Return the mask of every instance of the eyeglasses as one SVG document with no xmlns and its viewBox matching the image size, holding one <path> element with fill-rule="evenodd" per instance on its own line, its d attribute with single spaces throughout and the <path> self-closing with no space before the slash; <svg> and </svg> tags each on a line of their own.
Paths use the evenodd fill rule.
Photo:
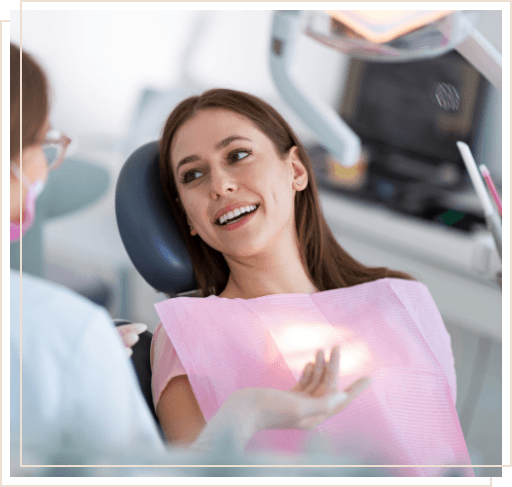
<svg viewBox="0 0 512 487">
<path fill-rule="evenodd" d="M 47 160 L 48 170 L 54 170 L 61 165 L 64 160 L 67 148 L 71 142 L 71 139 L 58 130 L 52 129 L 47 132 L 42 148 Z"/>
</svg>

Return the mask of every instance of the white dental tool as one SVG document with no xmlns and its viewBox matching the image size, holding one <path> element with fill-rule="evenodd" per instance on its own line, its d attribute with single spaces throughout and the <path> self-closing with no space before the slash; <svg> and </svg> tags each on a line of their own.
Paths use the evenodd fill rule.
<svg viewBox="0 0 512 487">
<path fill-rule="evenodd" d="M 502 256 L 502 228 L 501 219 L 494 207 L 485 186 L 470 149 L 466 143 L 459 141 L 458 140 L 457 145 L 470 176 L 472 182 L 478 197 L 482 205 L 484 212 L 484 216 L 488 227 L 492 234 L 496 244 L 501 259 Z"/>
</svg>

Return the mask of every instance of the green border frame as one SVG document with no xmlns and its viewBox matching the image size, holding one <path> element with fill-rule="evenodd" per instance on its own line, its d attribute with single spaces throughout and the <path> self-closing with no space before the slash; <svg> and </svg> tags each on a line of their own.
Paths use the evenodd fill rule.
<svg viewBox="0 0 512 487">
<path fill-rule="evenodd" d="M 284 477 L 137 477 L 10 477 L 9 413 L 10 407 L 6 400 L 9 396 L 9 329 L 7 325 L 10 315 L 9 303 L 10 299 L 8 271 L 9 267 L 9 246 L 7 242 L 7 232 L 4 232 L 2 258 L 2 282 L 3 286 L 2 301 L 2 371 L 2 389 L 3 397 L 2 424 L 3 428 L 2 483 L 6 485 L 164 485 L 172 484 L 191 485 L 376 485 L 490 485 L 490 477 L 462 478 L 437 477 L 433 478 L 357 477 L 304 477 L 300 478 Z M 233 10 L 322 9 L 339 7 L 364 9 L 377 8 L 391 9 L 404 6 L 401 2 L 254 2 L 241 3 L 217 2 L 122 2 L 22 2 L 22 10 Z M 503 293 L 506 297 L 503 304 L 503 342 L 506 348 L 503 354 L 503 428 L 502 463 L 510 465 L 510 302 L 510 199 L 510 137 L 503 137 L 503 144 L 503 234 Z M 466 8 L 470 10 L 501 10 L 503 14 L 503 131 L 510 134 L 510 2 L 414 2 L 415 8 Z M 9 191 L 8 182 L 9 176 L 8 162 L 9 158 L 9 113 L 7 109 L 9 97 L 9 62 L 8 47 L 11 27 L 6 21 L 2 25 L 2 141 L 2 201 L 3 205 L 2 222 L 7 222 Z M 4 0 L 0 9 L 0 19 L 9 20 L 10 10 L 20 10 L 20 0 Z M 512 468 L 503 468 L 503 477 L 493 477 L 493 485 L 500 487 L 512 485 Z"/>
</svg>

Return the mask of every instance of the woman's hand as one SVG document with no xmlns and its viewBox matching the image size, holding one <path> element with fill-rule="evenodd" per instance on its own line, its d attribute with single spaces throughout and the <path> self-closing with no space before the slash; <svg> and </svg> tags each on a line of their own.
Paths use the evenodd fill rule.
<svg viewBox="0 0 512 487">
<path fill-rule="evenodd" d="M 242 451 L 255 433 L 265 429 L 283 429 L 287 428 L 312 429 L 331 417 L 339 413 L 351 403 L 371 382 L 371 378 L 363 377 L 354 382 L 341 393 L 337 389 L 340 353 L 338 347 L 334 347 L 331 353 L 329 362 L 325 362 L 323 351 L 317 352 L 315 364 L 307 364 L 299 381 L 292 389 L 285 391 L 267 388 L 247 388 L 238 390 L 229 396 L 190 448 L 197 450 L 209 450 L 215 447 L 215 439 L 227 432 L 230 433 L 234 446 Z"/>
<path fill-rule="evenodd" d="M 132 347 L 137 343 L 139 339 L 139 335 L 147 330 L 147 325 L 140 323 L 129 323 L 131 324 L 119 325 L 116 328 L 126 348 L 125 349 L 129 358 L 133 354 Z"/>
<path fill-rule="evenodd" d="M 345 409 L 360 393 L 370 385 L 371 378 L 363 377 L 355 381 L 343 391 L 338 391 L 340 352 L 339 346 L 335 346 L 331 351 L 329 362 L 325 361 L 323 349 L 317 352 L 315 362 L 306 365 L 300 378 L 296 385 L 288 391 L 281 391 L 270 389 L 263 389 L 259 399 L 260 415 L 260 425 L 261 429 L 274 428 L 288 428 L 311 429 Z"/>
</svg>

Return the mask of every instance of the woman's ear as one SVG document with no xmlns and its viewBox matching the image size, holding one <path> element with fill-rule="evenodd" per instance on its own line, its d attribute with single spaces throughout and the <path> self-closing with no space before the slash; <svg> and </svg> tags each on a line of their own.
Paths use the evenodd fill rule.
<svg viewBox="0 0 512 487">
<path fill-rule="evenodd" d="M 299 156 L 299 151 L 297 147 L 293 146 L 288 153 L 288 157 L 290 161 L 293 171 L 293 188 L 298 191 L 301 191 L 307 187 L 308 181 L 308 173 L 304 165 Z"/>
</svg>

